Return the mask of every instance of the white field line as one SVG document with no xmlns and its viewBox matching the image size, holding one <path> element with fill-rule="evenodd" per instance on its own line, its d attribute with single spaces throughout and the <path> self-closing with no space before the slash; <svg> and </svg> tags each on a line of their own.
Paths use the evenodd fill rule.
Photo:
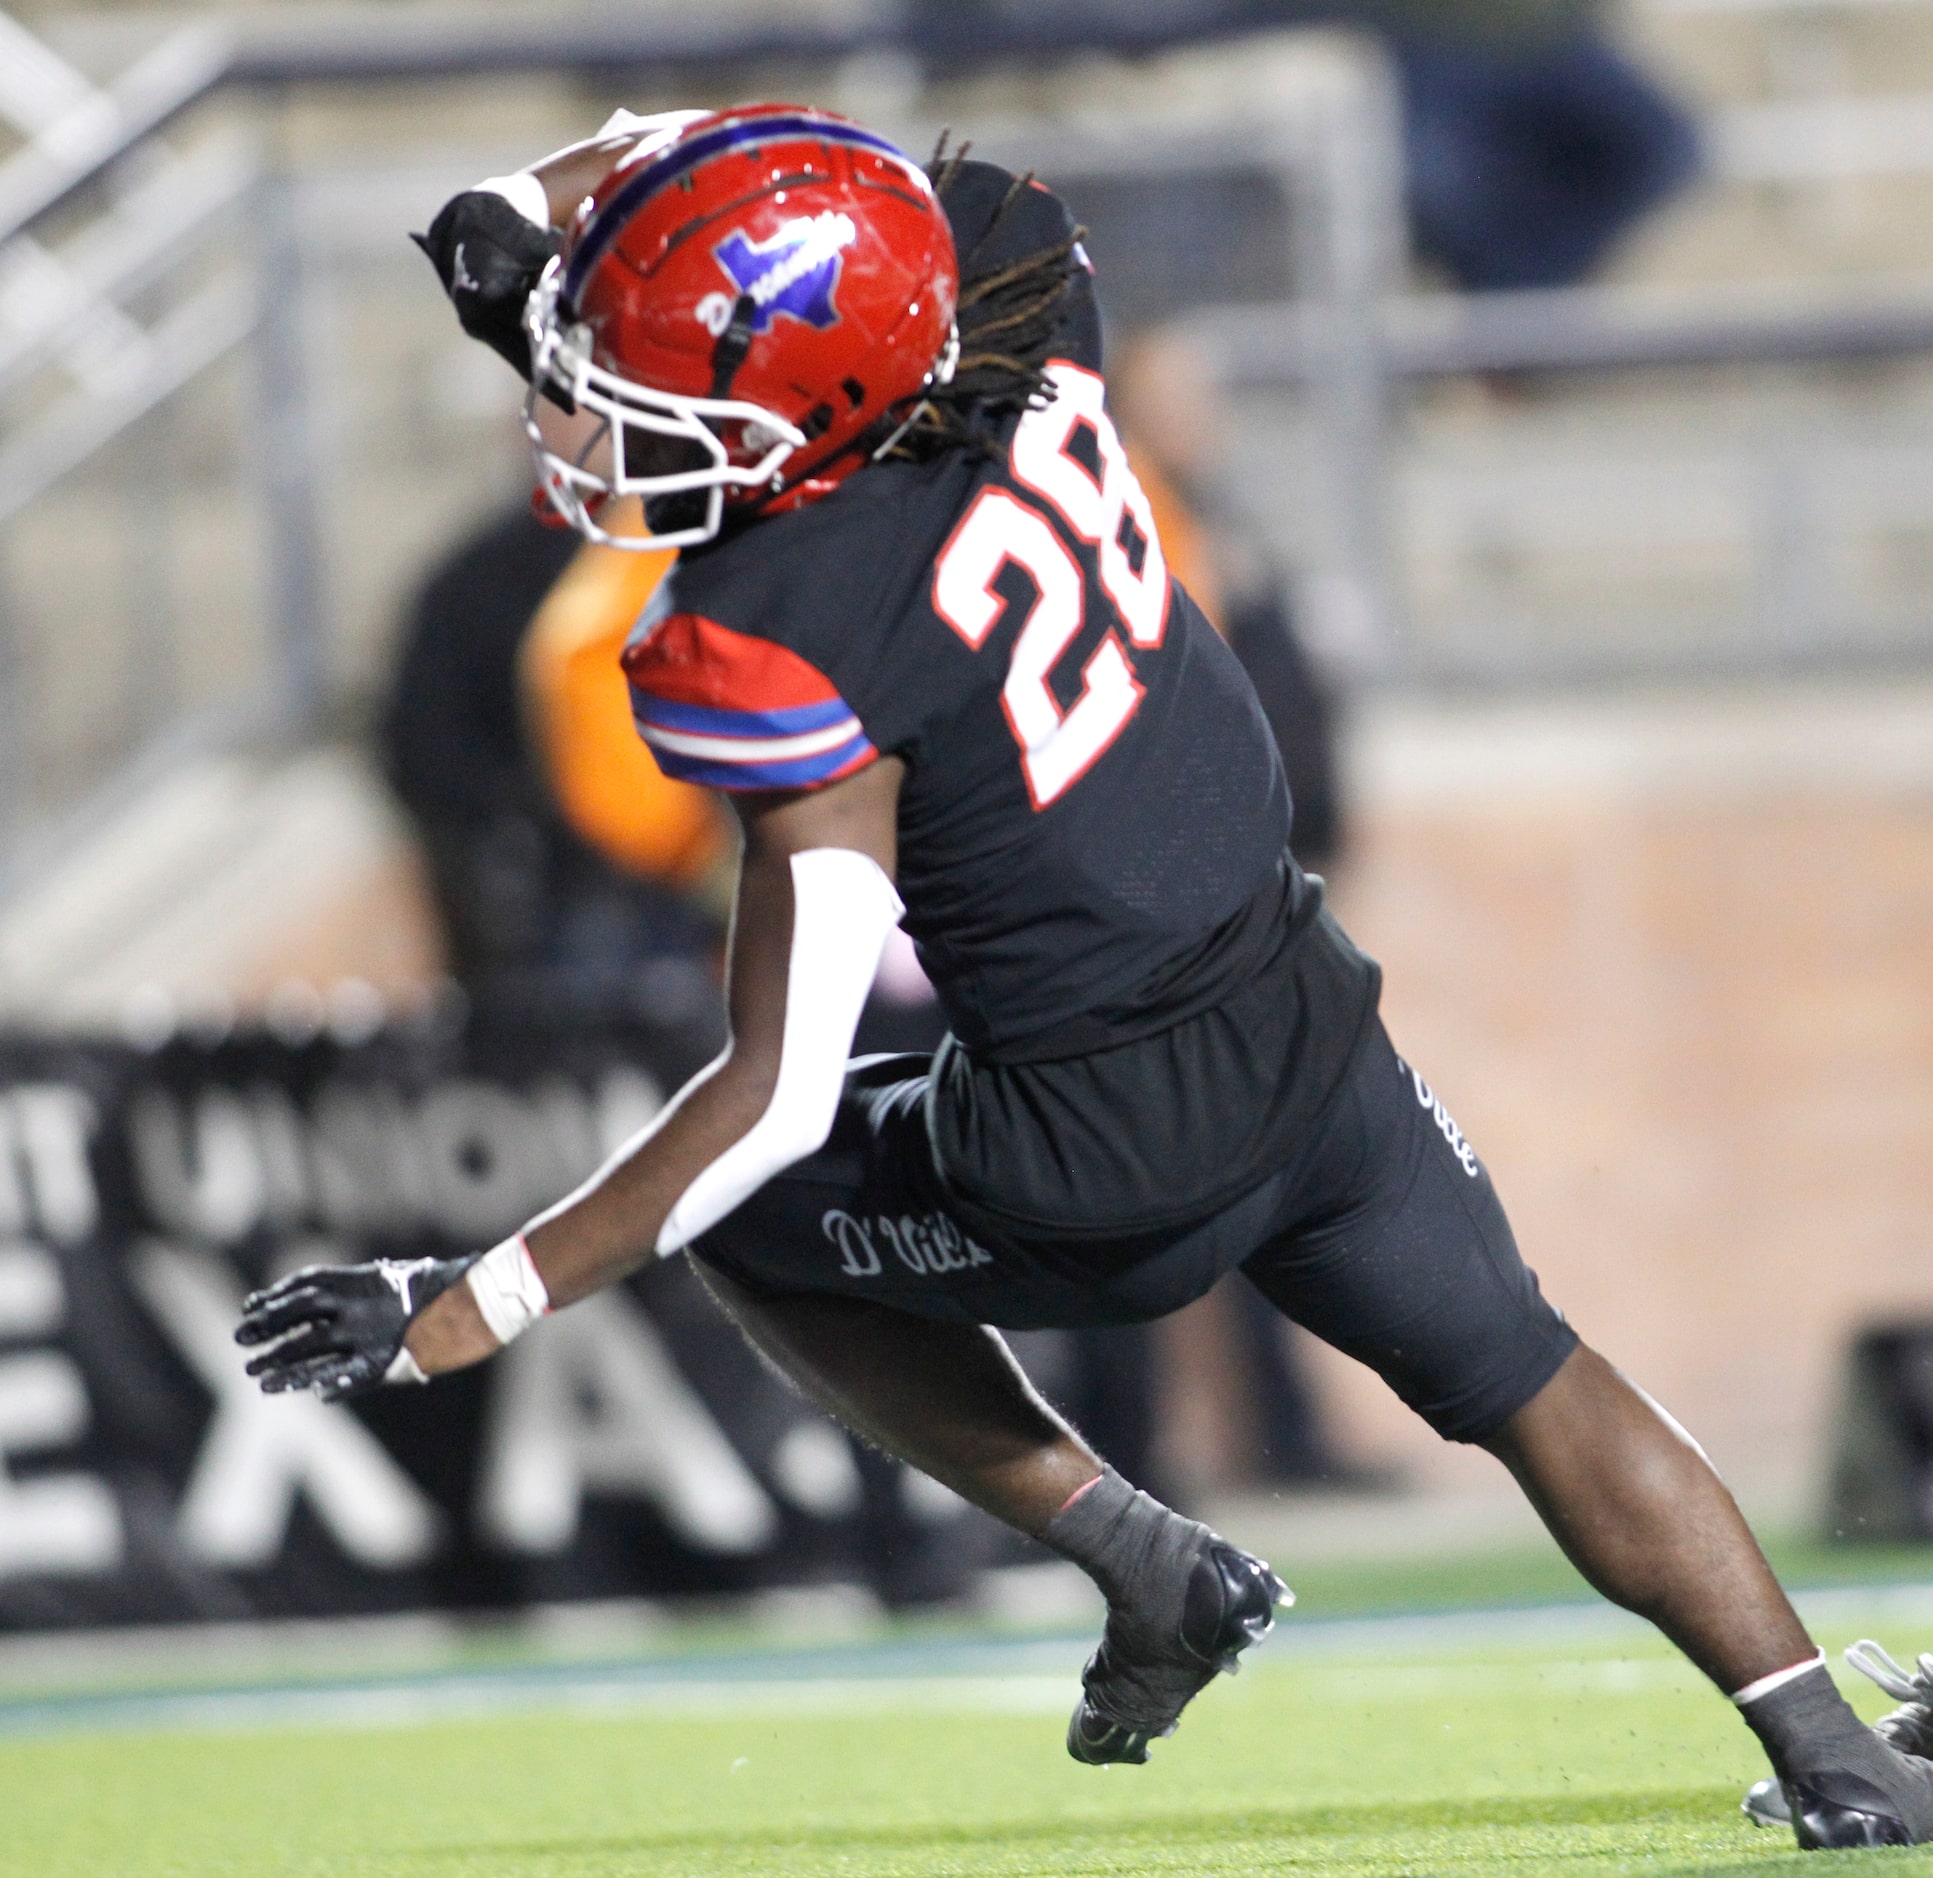
<svg viewBox="0 0 1933 1878">
<path fill-rule="evenodd" d="M 549 1679 L 539 1682 L 433 1681 L 340 1689 L 300 1688 L 157 1694 L 91 1700 L 70 1712 L 31 1704 L 13 1712 L 0 1705 L 0 1735 L 45 1735 L 156 1730 L 201 1732 L 253 1731 L 264 1727 L 364 1729 L 542 1712 L 618 1717 L 664 1714 L 711 1715 L 831 1715 L 865 1713 L 1061 1713 L 1070 1708 L 1079 1686 L 1073 1673 L 1062 1676 L 955 1676 L 688 1682 Z"/>
<path fill-rule="evenodd" d="M 395 1727 L 543 1711 L 608 1717 L 895 1714 L 1059 1714 L 1069 1710 L 1079 1686 L 1072 1671 L 1065 1675 L 940 1676 L 688 1681 L 555 1678 L 531 1683 L 452 1680 L 353 1687 L 161 1693 L 91 1700 L 71 1710 L 31 1705 L 0 1713 L 0 1734 L 32 1735 L 156 1730 L 202 1732 L 250 1731 L 265 1727 L 355 1729 Z M 1610 1697 L 1698 1685 L 1697 1673 L 1680 1661 L 1612 1658 L 1512 1662 L 1507 1664 L 1323 1665 L 1296 1675 L 1297 1699 L 1320 1703 L 1409 1703 L 1443 1697 L 1585 1693 Z"/>
<path fill-rule="evenodd" d="M 620 1716 L 667 1714 L 1053 1713 L 1071 1705 L 1084 1643 L 1030 1638 L 892 1652 L 906 1667 L 867 1674 L 744 1675 L 722 1656 L 715 1676 L 694 1675 L 694 1659 L 621 1664 L 519 1665 L 499 1671 L 430 1672 L 344 1686 L 289 1683 L 244 1688 L 0 1693 L 0 1736 L 163 1730 L 216 1731 L 270 1727 L 381 1727 L 541 1711 Z M 1582 1604 L 1484 1612 L 1298 1623 L 1288 1615 L 1251 1667 L 1294 1677 L 1299 1700 L 1356 1704 L 1515 1694 L 1634 1695 L 1702 1687 L 1699 1676 L 1640 1621 L 1608 1607 Z M 1877 1632 L 1902 1657 L 1933 1642 L 1933 1586 L 1873 1586 L 1810 1592 L 1796 1600 L 1807 1621 L 1835 1653 L 1856 1634 Z M 860 1665 L 878 1653 L 855 1643 L 850 1656 Z M 1066 1669 L 1048 1667 L 1064 1647 Z M 952 1674 L 942 1667 L 950 1655 L 962 1666 Z"/>
</svg>

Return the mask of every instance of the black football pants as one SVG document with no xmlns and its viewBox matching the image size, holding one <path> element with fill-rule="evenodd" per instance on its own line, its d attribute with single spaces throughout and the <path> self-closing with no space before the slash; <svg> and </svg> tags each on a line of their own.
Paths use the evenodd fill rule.
<svg viewBox="0 0 1933 1878">
<path fill-rule="evenodd" d="M 1187 1305 L 1235 1266 L 1289 1318 L 1381 1374 L 1399 1396 L 1447 1440 L 1483 1440 L 1540 1391 L 1578 1342 L 1524 1263 L 1487 1173 L 1430 1087 L 1397 1056 L 1379 1022 L 1372 1023 L 1343 1080 L 1298 1156 L 1242 1199 L 1204 1220 L 1131 1247 L 970 1231 L 949 1204 L 925 1128 L 925 1057 L 856 1060 L 827 1146 L 771 1182 L 692 1246 L 693 1254 L 761 1297 L 837 1292 L 922 1316 L 1015 1329 L 1076 1328 L 1146 1321 Z"/>
</svg>

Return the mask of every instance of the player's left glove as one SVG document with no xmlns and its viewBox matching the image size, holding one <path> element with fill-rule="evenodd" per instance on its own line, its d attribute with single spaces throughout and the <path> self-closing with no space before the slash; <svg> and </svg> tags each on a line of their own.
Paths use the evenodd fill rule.
<svg viewBox="0 0 1933 1878">
<path fill-rule="evenodd" d="M 309 1388 L 331 1403 L 385 1384 L 428 1381 L 403 1344 L 410 1322 L 436 1297 L 460 1280 L 477 1260 L 472 1256 L 453 1259 L 377 1260 L 350 1267 L 309 1266 L 246 1298 L 234 1340 L 245 1346 L 270 1346 L 246 1366 L 268 1394 Z"/>
<path fill-rule="evenodd" d="M 463 192 L 446 203 L 425 233 L 412 236 L 434 265 L 465 332 L 498 352 L 527 382 L 530 376 L 529 342 L 522 323 L 526 304 L 546 265 L 558 253 L 562 238 L 554 231 L 533 221 L 496 188 L 484 187 Z"/>
</svg>

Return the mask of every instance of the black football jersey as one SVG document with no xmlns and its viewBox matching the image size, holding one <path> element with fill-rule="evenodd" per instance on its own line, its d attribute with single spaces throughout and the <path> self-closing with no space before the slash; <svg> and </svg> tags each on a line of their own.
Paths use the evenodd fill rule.
<svg viewBox="0 0 1933 1878">
<path fill-rule="evenodd" d="M 1135 992 L 1254 898 L 1286 845 L 1290 806 L 1271 736 L 1240 666 L 1165 566 L 1152 516 L 1109 419 L 1095 360 L 1062 357 L 1049 368 L 1059 395 L 1010 425 L 1000 454 L 870 465 L 818 503 L 764 520 L 677 565 L 625 655 L 638 727 L 669 774 L 735 791 L 823 786 L 889 753 L 903 759 L 898 879 L 909 929 L 957 1036 L 971 1049 L 1014 1058 L 1066 1036 L 1078 1019 L 1134 1008 L 1136 1029 L 1161 1020 Z M 1178 1007 L 1198 1001 L 1185 972 L 1160 1002 Z"/>
</svg>

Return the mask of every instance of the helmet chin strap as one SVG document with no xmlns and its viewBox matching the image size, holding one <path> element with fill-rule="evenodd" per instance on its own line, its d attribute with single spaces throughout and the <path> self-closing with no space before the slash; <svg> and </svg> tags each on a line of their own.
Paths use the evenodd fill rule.
<svg viewBox="0 0 1933 1878">
<path fill-rule="evenodd" d="M 753 336 L 753 324 L 758 312 L 757 303 L 749 293 L 741 293 L 737 298 L 727 324 L 715 343 L 712 358 L 712 378 L 709 397 L 722 402 L 730 397 L 733 383 L 749 352 Z"/>
<path fill-rule="evenodd" d="M 958 325 L 954 322 L 950 324 L 947 338 L 933 367 L 927 375 L 921 388 L 922 393 L 950 384 L 956 372 L 961 351 L 961 343 Z M 871 461 L 879 461 L 888 455 L 928 407 L 928 400 L 922 395 L 911 404 L 905 417 L 871 453 Z"/>
</svg>

